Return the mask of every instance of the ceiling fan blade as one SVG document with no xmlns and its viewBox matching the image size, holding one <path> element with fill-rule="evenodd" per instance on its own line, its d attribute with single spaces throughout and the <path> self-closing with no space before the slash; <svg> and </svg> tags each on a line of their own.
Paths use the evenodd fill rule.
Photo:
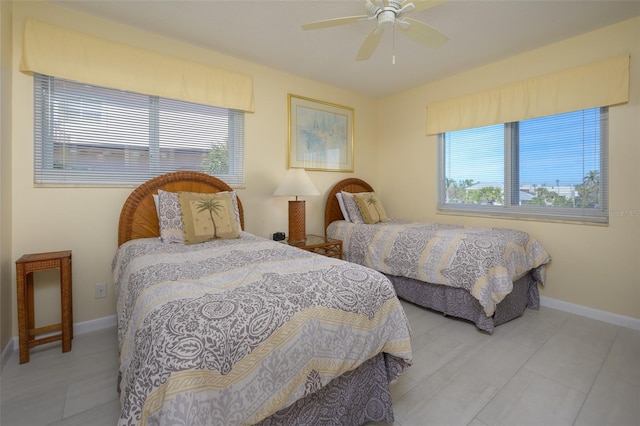
<svg viewBox="0 0 640 426">
<path fill-rule="evenodd" d="M 356 61 L 363 61 L 369 59 L 377 47 L 382 37 L 384 30 L 376 27 L 370 32 L 365 40 L 361 46 L 356 57 Z"/>
<path fill-rule="evenodd" d="M 364 15 L 357 15 L 359 16 L 354 16 L 337 18 L 314 22 L 301 25 L 301 30 L 310 30 L 326 28 L 343 25 L 354 23 L 359 21 L 368 19 L 368 16 Z"/>
<path fill-rule="evenodd" d="M 417 42 L 428 47 L 434 48 L 438 48 L 445 44 L 448 40 L 448 37 L 434 28 L 420 21 L 409 18 L 404 18 L 404 20 L 410 24 L 408 28 L 405 29 L 400 26 L 397 26 L 398 30 L 402 32 L 407 36 Z"/>
<path fill-rule="evenodd" d="M 401 3 L 402 8 L 409 3 L 413 3 L 415 7 L 414 11 L 419 11 L 428 9 L 439 5 L 447 2 L 450 0 L 406 0 Z"/>
</svg>

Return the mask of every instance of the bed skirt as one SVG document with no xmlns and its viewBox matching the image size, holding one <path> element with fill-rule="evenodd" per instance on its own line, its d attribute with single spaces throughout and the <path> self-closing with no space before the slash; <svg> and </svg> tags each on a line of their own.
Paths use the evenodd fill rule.
<svg viewBox="0 0 640 426">
<path fill-rule="evenodd" d="M 537 282 L 530 272 L 514 282 L 512 292 L 499 303 L 493 316 L 487 317 L 479 302 L 465 289 L 450 287 L 428 283 L 405 277 L 386 275 L 392 282 L 398 296 L 403 299 L 412 303 L 441 312 L 446 315 L 464 319 L 474 322 L 479 329 L 492 333 L 495 326 L 502 324 L 522 315 L 526 308 L 539 309 L 539 292 Z"/>
<path fill-rule="evenodd" d="M 342 426 L 356 426 L 372 421 L 392 424 L 394 420 L 392 402 L 389 385 L 402 371 L 403 361 L 391 355 L 384 353 L 380 353 L 353 370 L 345 373 L 331 381 L 323 388 L 297 401 L 292 405 L 273 414 L 256 425 L 263 426 L 304 426 L 320 424 Z M 121 376 L 119 374 L 117 384 L 117 392 L 120 393 L 120 382 Z"/>
<path fill-rule="evenodd" d="M 281 425 L 325 425 L 356 426 L 371 421 L 392 424 L 394 419 L 391 396 L 389 388 L 391 378 L 396 377 L 402 369 L 402 360 L 385 353 L 381 353 L 367 361 L 354 370 L 347 372 L 331 381 L 327 386 L 297 401 L 292 405 L 275 413 L 258 424 L 262 426 Z"/>
</svg>

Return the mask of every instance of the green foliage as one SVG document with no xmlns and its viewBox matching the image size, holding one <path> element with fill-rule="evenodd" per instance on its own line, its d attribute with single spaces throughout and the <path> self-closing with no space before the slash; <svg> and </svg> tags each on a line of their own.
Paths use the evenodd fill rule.
<svg viewBox="0 0 640 426">
<path fill-rule="evenodd" d="M 460 180 L 456 182 L 452 179 L 446 179 L 447 190 L 447 203 L 468 203 L 472 202 L 467 192 L 467 188 L 475 184 L 475 182 L 471 179 Z"/>
<path fill-rule="evenodd" d="M 535 193 L 532 199 L 526 202 L 527 205 L 540 206 L 596 208 L 600 205 L 600 177 L 598 171 L 590 171 L 584 176 L 582 184 L 575 187 L 577 194 L 574 200 L 573 193 L 568 197 L 543 186 L 535 188 Z M 502 188 L 490 186 L 474 189 L 470 188 L 477 183 L 470 179 L 455 181 L 451 179 L 446 179 L 446 202 L 452 204 L 504 205 L 504 193 Z M 559 187 L 559 180 L 555 184 Z"/>
<path fill-rule="evenodd" d="M 474 204 L 493 205 L 504 205 L 504 197 L 502 188 L 490 186 L 485 187 L 477 189 L 471 189 L 467 191 L 472 203 Z"/>
<path fill-rule="evenodd" d="M 504 196 L 501 188 L 491 186 L 475 189 L 470 188 L 477 183 L 473 179 L 468 179 L 460 180 L 457 182 L 451 179 L 447 179 L 447 203 L 480 204 L 504 204 Z"/>
<path fill-rule="evenodd" d="M 572 207 L 572 201 L 554 191 L 550 191 L 545 187 L 539 187 L 535 189 L 536 193 L 535 196 L 526 204 L 531 205 L 547 206 L 566 207 Z"/>
<path fill-rule="evenodd" d="M 578 194 L 576 206 L 593 208 L 598 206 L 600 203 L 600 180 L 599 171 L 589 171 L 585 176 L 581 185 L 576 186 L 576 190 Z"/>
<path fill-rule="evenodd" d="M 212 175 L 228 174 L 229 170 L 229 150 L 226 143 L 221 145 L 213 145 L 211 151 L 209 151 L 203 161 L 202 168 L 202 172 Z"/>
</svg>

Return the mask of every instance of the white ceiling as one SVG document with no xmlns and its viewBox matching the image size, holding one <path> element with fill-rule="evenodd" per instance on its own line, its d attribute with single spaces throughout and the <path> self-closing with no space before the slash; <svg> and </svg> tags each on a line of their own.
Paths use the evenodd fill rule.
<svg viewBox="0 0 640 426">
<path fill-rule="evenodd" d="M 232 0 L 78 1 L 54 0 L 52 3 L 227 54 L 253 62 L 372 96 L 382 96 L 398 92 L 466 70 L 640 15 L 640 0 L 453 0 L 430 9 L 411 13 L 410 17 L 427 23 L 447 35 L 450 39 L 442 48 L 434 50 L 418 44 L 401 33 L 387 29 L 377 49 L 368 61 L 358 62 L 354 60 L 359 47 L 376 22 L 370 21 L 312 31 L 301 31 L 300 24 L 344 16 L 363 15 L 365 0 Z M 392 64 L 395 37 L 396 64 Z"/>
</svg>

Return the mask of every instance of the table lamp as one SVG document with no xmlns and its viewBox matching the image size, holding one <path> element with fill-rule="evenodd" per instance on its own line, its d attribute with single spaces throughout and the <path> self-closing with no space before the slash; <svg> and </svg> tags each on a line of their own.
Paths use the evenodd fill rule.
<svg viewBox="0 0 640 426">
<path fill-rule="evenodd" d="M 297 199 L 289 201 L 288 222 L 289 229 L 288 240 L 289 244 L 298 244 L 306 241 L 305 204 L 305 200 L 298 200 L 298 196 L 315 196 L 320 195 L 303 168 L 290 168 L 287 172 L 283 180 L 273 193 L 273 196 L 295 196 Z"/>
</svg>

